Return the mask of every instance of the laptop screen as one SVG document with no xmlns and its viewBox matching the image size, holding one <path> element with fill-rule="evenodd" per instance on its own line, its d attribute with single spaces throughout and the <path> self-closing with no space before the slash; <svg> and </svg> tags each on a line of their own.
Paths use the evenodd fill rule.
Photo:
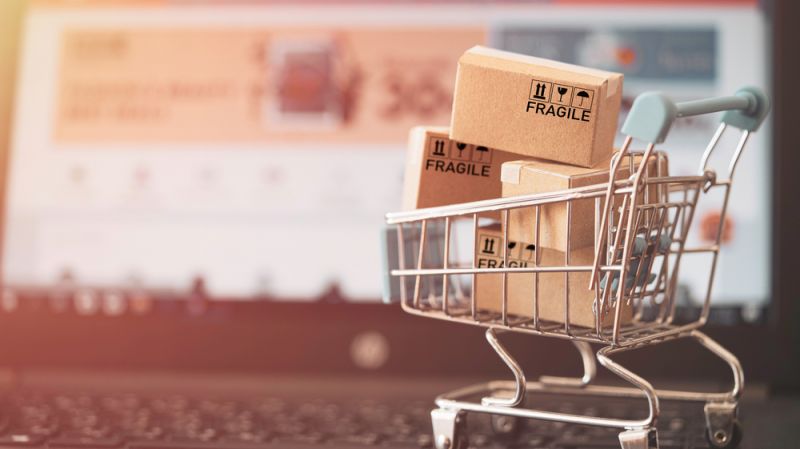
<svg viewBox="0 0 800 449">
<path fill-rule="evenodd" d="M 658 88 L 679 99 L 728 94 L 743 84 L 766 85 L 766 28 L 762 12 L 754 6 L 700 8 L 688 18 L 682 9 L 661 8 L 658 15 L 643 7 L 573 9 L 556 5 L 491 6 L 348 5 L 295 8 L 282 3 L 122 2 L 113 7 L 96 2 L 34 2 L 27 12 L 21 44 L 8 172 L 1 274 L 7 288 L 76 286 L 81 288 L 185 292 L 201 284 L 210 297 L 249 301 L 266 297 L 300 301 L 314 299 L 334 285 L 348 301 L 378 301 L 382 279 L 380 237 L 384 213 L 400 209 L 405 152 L 409 128 L 415 125 L 448 125 L 457 58 L 477 44 L 625 73 L 623 109 L 640 92 Z M 721 303 L 763 305 L 769 292 L 769 185 L 765 181 L 770 158 L 769 131 L 758 133 L 742 161 L 729 212 L 730 218 L 714 293 Z M 694 172 L 715 120 L 698 119 L 680 123 L 665 146 L 673 174 Z M 682 295 L 697 302 L 708 277 L 694 274 L 690 261 L 684 267 Z M 717 209 L 698 210 L 697 226 L 713 222 Z"/>
</svg>

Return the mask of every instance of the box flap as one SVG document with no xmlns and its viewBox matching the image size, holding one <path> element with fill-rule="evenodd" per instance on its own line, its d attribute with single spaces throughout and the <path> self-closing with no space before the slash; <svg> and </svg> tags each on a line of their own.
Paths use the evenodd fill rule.
<svg viewBox="0 0 800 449">
<path fill-rule="evenodd" d="M 542 160 L 530 159 L 532 160 L 519 161 L 519 166 L 516 170 L 517 179 L 515 183 L 519 183 L 523 172 L 530 172 L 545 173 L 552 176 L 556 176 L 566 178 L 576 178 L 608 171 L 610 159 L 606 159 L 590 168 L 587 168 Z M 505 176 L 505 168 L 506 164 L 503 164 L 503 174 L 502 181 L 506 183 Z"/>
<path fill-rule="evenodd" d="M 519 184 L 520 178 L 520 173 L 526 161 L 510 161 L 502 164 L 501 169 L 501 182 L 506 183 Z"/>
</svg>

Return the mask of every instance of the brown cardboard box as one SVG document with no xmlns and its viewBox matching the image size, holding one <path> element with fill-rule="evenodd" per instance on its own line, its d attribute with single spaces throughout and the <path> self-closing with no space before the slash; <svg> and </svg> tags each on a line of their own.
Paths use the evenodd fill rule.
<svg viewBox="0 0 800 449">
<path fill-rule="evenodd" d="M 603 161 L 593 168 L 585 168 L 538 160 L 506 162 L 502 167 L 502 193 L 504 197 L 557 191 L 607 182 L 609 174 L 609 160 Z M 564 202 L 541 206 L 539 225 L 539 246 L 560 251 L 567 251 L 567 206 Z M 593 248 L 595 228 L 595 201 L 591 199 L 573 201 L 572 215 L 569 221 L 570 233 L 570 249 L 580 249 L 586 247 Z M 535 208 L 524 208 L 511 210 L 509 224 L 509 238 L 513 240 L 526 240 L 535 241 Z"/>
<path fill-rule="evenodd" d="M 565 315 L 565 286 L 569 284 L 569 316 L 571 325 L 589 327 L 595 327 L 593 307 L 596 292 L 589 289 L 590 271 L 569 273 L 568 284 L 564 273 L 539 273 L 538 278 L 538 288 L 537 292 L 539 316 L 542 320 L 564 323 Z M 507 288 L 508 296 L 508 313 L 520 317 L 532 317 L 534 304 L 535 275 L 531 273 L 508 274 Z M 540 247 L 536 249 L 529 243 L 510 240 L 508 263 L 509 267 L 521 267 L 534 266 L 534 257 L 538 257 L 538 266 L 566 266 L 565 253 L 554 249 Z M 502 234 L 499 225 L 483 227 L 478 230 L 478 246 L 476 250 L 476 262 L 478 268 L 499 268 L 503 266 L 502 247 Z M 477 274 L 473 288 L 477 309 L 500 312 L 502 307 L 501 298 L 502 274 Z M 590 246 L 579 249 L 572 250 L 569 265 L 592 266 L 595 251 Z M 629 306 L 622 306 L 621 323 L 631 322 L 634 310 Z M 613 323 L 613 313 L 608 313 L 603 320 L 604 326 Z"/>
<path fill-rule="evenodd" d="M 448 128 L 442 127 L 419 126 L 411 129 L 406 161 L 403 196 L 403 207 L 408 210 L 496 198 L 501 197 L 501 185 L 500 178 L 501 166 L 504 162 L 519 159 L 519 155 L 450 140 L 448 136 Z"/>
<path fill-rule="evenodd" d="M 591 168 L 584 168 L 540 160 L 512 161 L 503 164 L 501 176 L 503 197 L 550 192 L 608 182 L 610 163 L 610 158 Z M 563 203 L 543 205 L 540 212 L 539 246 L 562 251 L 567 251 L 567 226 L 568 220 L 567 205 Z M 569 220 L 570 234 L 570 248 L 579 249 L 586 247 L 593 247 L 595 231 L 595 199 L 573 200 L 572 215 Z M 511 210 L 509 222 L 509 238 L 513 240 L 524 240 L 535 241 L 535 208 L 524 208 Z M 615 179 L 620 180 L 628 178 L 631 173 L 630 158 L 622 162 Z M 657 176 L 656 159 L 651 158 L 647 170 L 648 176 Z M 656 202 L 656 186 L 651 186 L 648 202 Z M 669 168 L 663 163 L 660 172 L 665 177 Z M 637 204 L 644 204 L 644 196 L 640 195 Z M 642 158 L 636 157 L 636 163 Z"/>
<path fill-rule="evenodd" d="M 616 131 L 621 99 L 623 75 L 477 46 L 464 53 L 458 63 L 451 124 L 450 137 L 455 140 L 497 148 L 522 155 L 588 167 L 592 167 L 610 156 Z"/>
</svg>

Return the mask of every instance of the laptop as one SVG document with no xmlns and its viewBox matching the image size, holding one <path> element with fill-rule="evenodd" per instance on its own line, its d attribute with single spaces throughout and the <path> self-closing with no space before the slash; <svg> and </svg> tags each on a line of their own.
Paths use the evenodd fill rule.
<svg viewBox="0 0 800 449">
<path fill-rule="evenodd" d="M 402 30 L 419 15 L 416 6 L 384 9 L 352 4 L 326 12 L 307 7 L 266 9 L 254 6 L 128 3 L 7 1 L 0 8 L 1 29 L 11 37 L 2 51 L 0 130 L 4 151 L 2 268 L 3 282 L 0 297 L 0 447 L 73 448 L 281 448 L 436 447 L 430 417 L 436 395 L 478 382 L 512 378 L 477 328 L 412 316 L 380 300 L 382 215 L 393 207 L 404 155 L 396 147 L 416 118 L 402 115 L 407 103 L 379 102 L 383 122 L 361 122 L 355 97 L 369 82 L 368 43 L 395 46 L 398 55 L 408 42 L 433 42 L 441 24 Z M 790 393 L 797 390 L 797 347 L 791 344 L 791 303 L 782 297 L 767 303 L 736 299 L 714 308 L 704 331 L 741 358 L 747 381 L 739 413 L 744 429 L 741 448 L 785 448 L 797 441 L 800 401 Z M 467 448 L 619 448 L 618 431 L 536 420 L 515 421 L 478 413 L 466 417 Z M 689 342 L 677 341 L 625 355 L 625 365 L 657 385 L 724 391 L 731 381 L 729 369 Z M 503 341 L 529 375 L 580 376 L 580 359 L 568 342 L 510 334 Z M 664 403 L 659 426 L 660 448 L 713 448 L 706 431 L 703 404 Z M 552 411 L 637 418 L 647 411 L 643 400 L 533 394 L 526 401 Z M 486 36 L 479 10 L 469 10 L 463 29 L 452 29 L 451 45 L 427 46 L 451 57 Z M 510 26 L 502 37 L 510 49 L 539 35 Z M 355 33 L 329 30 L 332 19 L 345 20 L 364 9 Z M 389 16 L 397 26 L 391 39 L 364 25 Z M 720 29 L 734 27 L 750 13 L 720 12 Z M 571 11 L 573 21 L 614 16 L 606 11 Z M 289 25 L 300 12 L 316 17 L 301 33 Z M 245 48 L 248 63 L 226 58 L 226 48 Z M 321 150 L 299 136 L 311 134 L 331 147 Z M 433 70 L 443 64 L 433 52 L 424 62 Z M 433 121 L 447 119 L 448 109 L 433 109 Z M 389 171 L 354 170 L 352 166 L 393 167 Z M 713 42 L 717 35 L 698 30 L 701 42 Z M 598 381 L 614 384 L 614 377 L 600 371 Z M 689 293 L 682 313 L 695 312 Z M 789 268 L 778 265 L 771 272 L 784 277 Z M 403 58 L 385 62 L 392 68 L 404 66 Z M 539 14 L 527 9 L 496 14 Z M 553 23 L 567 20 L 551 11 Z"/>
</svg>

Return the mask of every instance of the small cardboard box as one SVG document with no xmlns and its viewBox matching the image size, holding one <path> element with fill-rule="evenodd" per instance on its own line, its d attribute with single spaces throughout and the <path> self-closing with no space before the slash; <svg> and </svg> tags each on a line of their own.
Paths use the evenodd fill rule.
<svg viewBox="0 0 800 449">
<path fill-rule="evenodd" d="M 606 183 L 609 177 L 610 157 L 590 169 L 540 160 L 512 161 L 502 164 L 502 197 L 551 192 L 596 184 Z M 563 202 L 541 206 L 539 225 L 539 246 L 562 251 L 567 251 L 567 226 L 569 226 L 570 249 L 579 249 L 586 247 L 593 247 L 594 243 L 596 215 L 594 199 L 573 200 L 571 217 L 568 217 L 567 205 Z M 509 221 L 509 238 L 513 240 L 526 240 L 535 241 L 535 209 L 531 208 L 511 209 Z M 660 170 L 656 170 L 656 158 L 651 158 L 647 168 L 648 176 L 667 175 L 668 168 L 665 162 L 661 164 Z M 616 177 L 617 180 L 627 179 L 631 174 L 630 158 L 622 161 Z M 657 201 L 655 186 L 650 186 L 648 202 Z M 644 196 L 640 195 L 637 203 L 644 204 Z M 639 161 L 641 157 L 635 157 L 635 163 Z M 601 199 L 600 208 L 605 203 Z"/>
<path fill-rule="evenodd" d="M 623 75 L 554 61 L 476 46 L 465 52 L 459 60 L 455 87 L 450 134 L 450 138 L 463 142 L 497 148 L 518 154 L 591 168 L 611 155 L 621 102 Z"/>
<path fill-rule="evenodd" d="M 508 313 L 520 317 L 532 317 L 534 308 L 534 291 L 538 300 L 538 313 L 541 320 L 563 323 L 565 318 L 565 302 L 566 286 L 569 285 L 569 314 L 570 324 L 576 326 L 595 327 L 595 318 L 593 307 L 596 292 L 589 289 L 590 271 L 568 273 L 539 273 L 537 282 L 534 273 L 519 273 L 509 274 L 507 282 Z M 541 266 L 566 266 L 565 252 L 541 247 L 535 248 L 531 243 L 508 240 L 508 267 L 525 267 L 534 266 L 535 261 Z M 503 236 L 499 225 L 478 228 L 478 245 L 475 249 L 477 268 L 503 268 Z M 477 274 L 473 288 L 477 310 L 501 312 L 502 306 L 502 274 Z M 594 259 L 594 248 L 586 247 L 571 251 L 569 265 L 591 266 Z M 629 323 L 633 315 L 633 308 L 628 305 L 622 305 L 621 323 Z M 603 325 L 607 326 L 613 324 L 613 310 L 603 317 Z"/>
<path fill-rule="evenodd" d="M 418 126 L 411 129 L 406 160 L 403 195 L 403 206 L 406 210 L 454 204 L 496 198 L 500 198 L 502 189 L 500 178 L 501 166 L 504 162 L 519 159 L 519 155 L 496 150 L 487 147 L 465 144 L 451 140 L 448 136 L 448 128 L 442 127 Z"/>
</svg>

